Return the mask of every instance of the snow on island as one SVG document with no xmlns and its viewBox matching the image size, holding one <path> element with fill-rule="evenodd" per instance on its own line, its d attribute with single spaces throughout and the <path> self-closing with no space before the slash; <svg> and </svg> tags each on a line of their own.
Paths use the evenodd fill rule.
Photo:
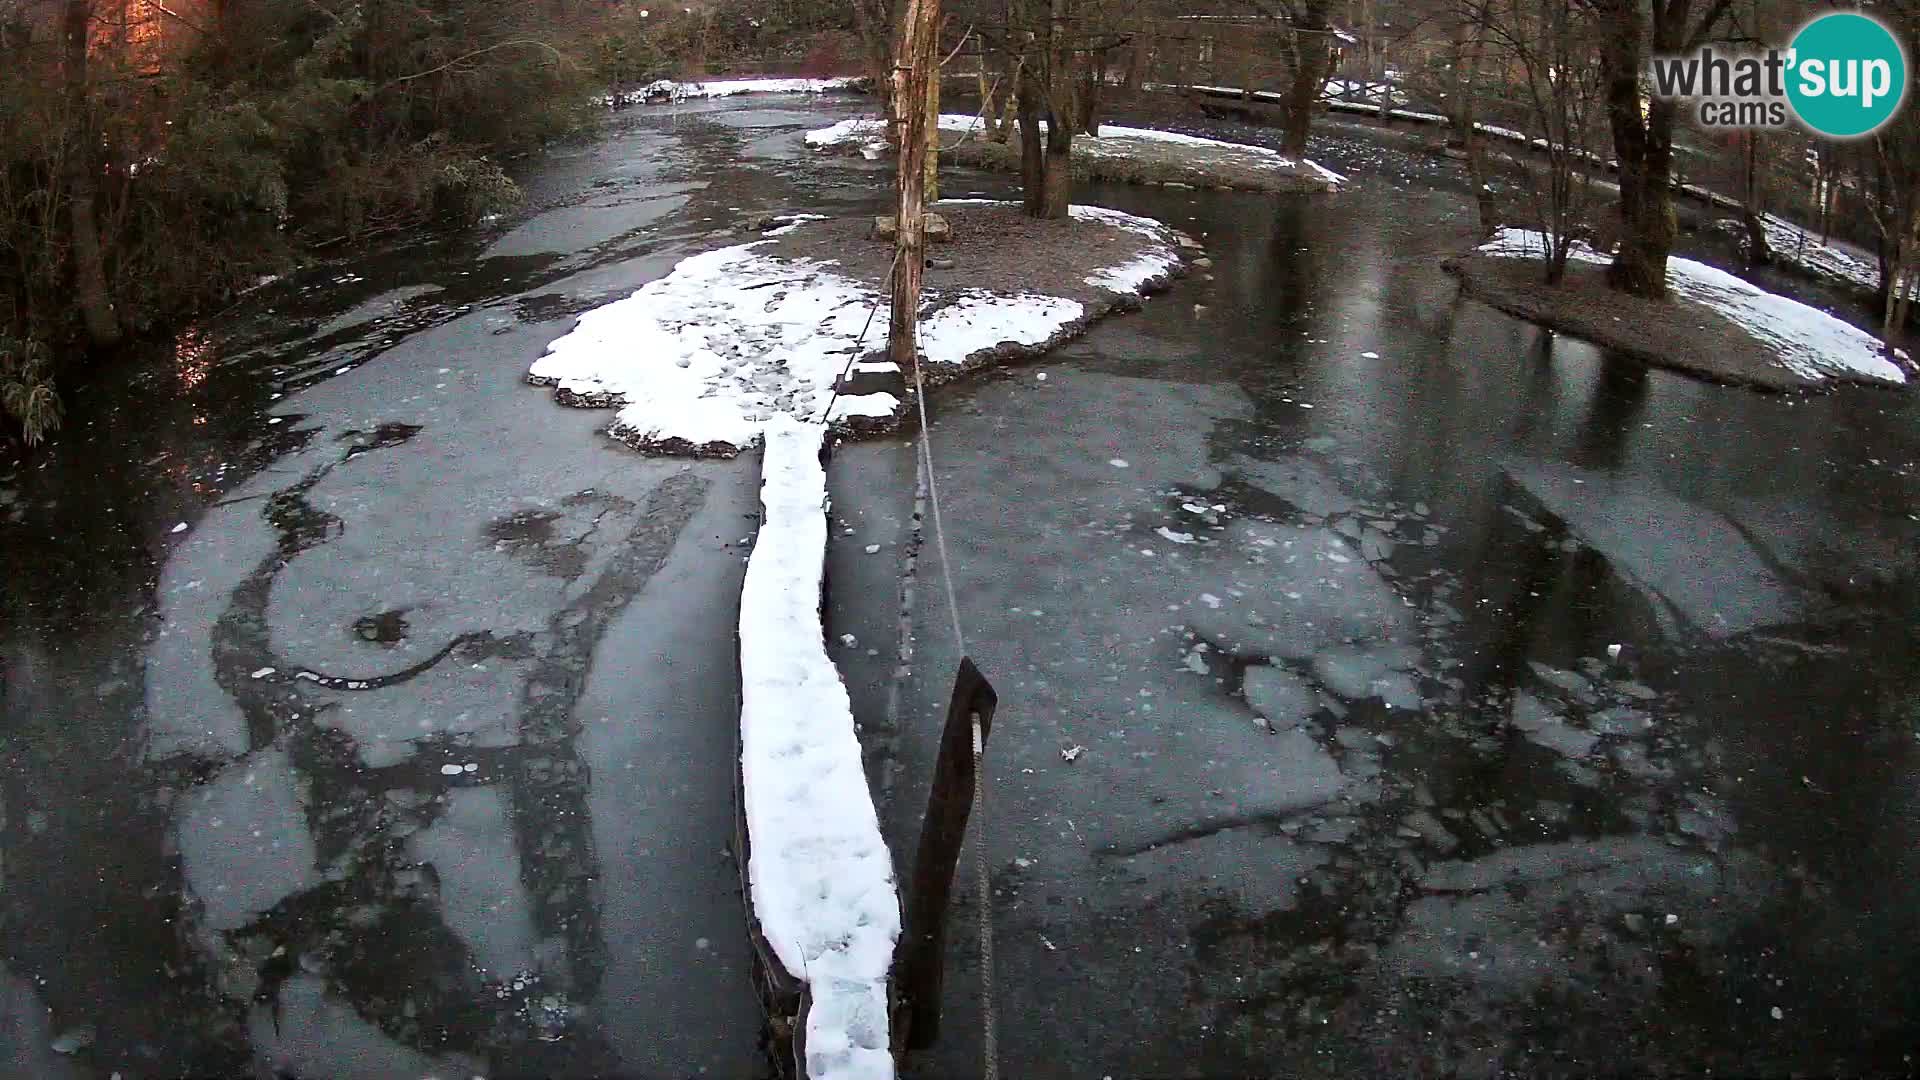
<svg viewBox="0 0 1920 1080">
<path fill-rule="evenodd" d="M 1789 298 L 1763 290 L 1731 274 L 1694 260 L 1670 255 L 1667 266 L 1669 292 L 1675 300 L 1690 301 L 1725 317 L 1768 348 L 1780 366 L 1807 385 L 1840 380 L 1900 385 L 1906 382 L 1904 350 L 1894 349 L 1892 359 L 1882 340 L 1829 314 Z M 1547 241 L 1544 232 L 1504 227 L 1477 252 L 1496 258 L 1544 258 Z M 1604 267 L 1612 258 L 1578 242 L 1569 254 L 1569 263 Z"/>
<path fill-rule="evenodd" d="M 891 863 L 869 791 L 847 691 L 825 649 L 820 610 L 827 525 L 825 475 L 821 454 L 826 427 L 780 414 L 765 425 L 762 498 L 765 514 L 745 576 L 739 619 L 743 801 L 749 840 L 748 871 L 751 905 L 760 930 L 787 973 L 807 983 L 810 1001 L 804 1024 L 805 1075 L 812 1080 L 885 1080 L 892 1077 L 887 978 L 902 919 Z"/>
<path fill-rule="evenodd" d="M 768 78 L 721 80 L 702 82 L 685 82 L 668 79 L 660 79 L 637 89 L 607 96 L 603 101 L 615 106 L 658 101 L 678 102 L 691 99 L 710 99 L 749 94 L 814 94 L 855 90 L 863 81 L 860 77 L 820 78 Z"/>
<path fill-rule="evenodd" d="M 608 434 L 643 450 L 731 457 L 757 440 L 776 415 L 822 422 L 831 401 L 833 423 L 889 428 L 905 410 L 903 398 L 886 390 L 834 395 L 835 384 L 852 359 L 858 375 L 898 372 L 890 362 L 862 359 L 884 348 L 888 325 L 881 271 L 856 275 L 842 258 L 811 257 L 768 250 L 784 236 L 804 227 L 831 228 L 835 223 L 791 218 L 767 238 L 694 256 L 626 298 L 589 311 L 529 369 L 528 382 L 553 386 L 563 404 L 619 408 Z M 937 382 L 1004 354 L 1042 351 L 1066 340 L 1107 309 L 1157 288 L 1180 267 L 1180 236 L 1160 222 L 1099 207 L 1075 206 L 1075 222 L 1108 227 L 1122 234 L 1112 262 L 1072 280 L 1038 278 L 1050 265 L 1036 258 L 1036 287 L 1028 290 L 942 289 L 935 280 L 922 312 L 921 349 Z M 1012 204 L 956 200 L 936 207 L 954 213 Z M 861 250 L 890 256 L 892 247 L 860 239 Z"/>
<path fill-rule="evenodd" d="M 1269 182 L 1281 178 L 1304 177 L 1316 190 L 1335 190 L 1346 178 L 1307 159 L 1297 161 L 1268 147 L 1230 142 L 1175 132 L 1102 123 L 1099 136 L 1076 134 L 1072 143 L 1073 153 L 1111 171 L 1130 161 L 1169 165 L 1182 162 L 1203 173 L 1210 167 L 1224 180 L 1234 174 L 1267 175 Z M 857 116 L 805 134 L 805 144 L 816 149 L 853 148 L 871 161 L 887 153 L 884 120 Z M 942 114 L 938 129 L 958 137 L 943 144 L 943 151 L 971 149 L 989 154 L 1007 149 L 983 138 L 983 121 L 978 115 Z M 1191 171 L 1180 174 L 1185 181 L 1204 183 L 1208 178 Z M 965 164 L 991 164 L 999 162 L 966 159 Z M 1113 179 L 1136 179 L 1124 174 Z"/>
</svg>

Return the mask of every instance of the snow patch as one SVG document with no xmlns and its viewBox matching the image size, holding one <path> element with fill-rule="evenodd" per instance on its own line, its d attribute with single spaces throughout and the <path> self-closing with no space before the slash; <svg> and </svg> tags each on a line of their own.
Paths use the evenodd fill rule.
<svg viewBox="0 0 1920 1080">
<path fill-rule="evenodd" d="M 921 325 L 922 349 L 929 363 L 960 366 L 973 354 L 1010 342 L 1025 347 L 1042 347 L 1085 314 L 1084 306 L 1077 301 L 1031 293 L 1004 296 L 982 291 L 969 294 L 925 318 Z"/>
<path fill-rule="evenodd" d="M 1159 247 L 1123 264 L 1099 270 L 1083 279 L 1091 286 L 1118 293 L 1140 293 L 1152 283 L 1170 276 L 1179 263 L 1179 239 L 1173 230 L 1155 220 L 1096 206 L 1072 206 L 1069 211 L 1074 220 L 1099 223 L 1141 235 L 1155 242 Z"/>
<path fill-rule="evenodd" d="M 815 418 L 824 413 L 837 378 L 855 349 L 877 293 L 816 261 L 779 259 L 758 252 L 767 240 L 696 255 L 627 298 L 586 312 L 531 368 L 528 379 L 596 403 L 621 403 L 611 433 L 650 443 L 684 442 L 699 447 L 741 448 L 751 444 L 775 413 Z M 845 395 L 834 405 L 838 416 L 890 416 L 902 403 L 892 394 Z"/>
<path fill-rule="evenodd" d="M 846 689 L 826 653 L 820 611 L 824 550 L 827 535 L 825 474 L 820 455 L 826 428 L 781 415 L 766 424 L 762 495 L 764 521 L 746 572 L 739 627 L 742 680 L 742 762 L 751 902 L 762 931 L 785 969 L 808 983 L 812 999 L 805 1032 L 808 1077 L 888 1078 L 894 1075 L 889 1047 L 887 976 L 902 918 L 890 860 L 869 792 Z"/>
<path fill-rule="evenodd" d="M 1668 257 L 1668 286 L 1673 295 L 1705 305 L 1735 322 L 1776 351 L 1781 364 L 1796 375 L 1816 382 L 1835 377 L 1861 378 L 1902 385 L 1907 378 L 1900 364 L 1887 357 L 1885 345 L 1877 338 L 1833 316 L 1789 298 L 1762 290 L 1731 274 L 1691 259 Z M 1504 228 L 1478 251 L 1496 257 L 1539 257 L 1546 251 L 1546 235 L 1538 231 Z M 1569 254 L 1569 261 L 1605 266 L 1611 257 L 1577 242 Z M 1904 361 L 1906 352 L 1894 348 L 1893 354 Z"/>
</svg>

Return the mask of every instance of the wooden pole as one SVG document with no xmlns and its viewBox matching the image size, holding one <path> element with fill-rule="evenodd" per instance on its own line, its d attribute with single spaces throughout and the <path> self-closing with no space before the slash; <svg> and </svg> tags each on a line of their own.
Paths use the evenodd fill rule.
<svg viewBox="0 0 1920 1080">
<path fill-rule="evenodd" d="M 941 88 L 942 74 L 937 65 L 930 73 L 927 83 L 927 105 L 928 147 L 925 155 L 923 205 L 939 201 L 938 165 L 939 135 L 938 123 L 941 110 Z"/>
<path fill-rule="evenodd" d="M 904 375 L 917 360 L 917 315 L 925 265 L 924 210 L 928 140 L 938 137 L 937 125 L 929 125 L 929 79 L 935 76 L 940 0 L 908 0 L 903 13 L 903 24 L 893 77 L 901 131 L 897 180 L 899 197 L 896 218 L 896 255 L 891 286 L 891 314 L 888 355 Z"/>
<path fill-rule="evenodd" d="M 979 718 L 983 749 L 997 703 L 996 692 L 969 658 L 961 659 L 941 741 L 907 901 L 905 932 L 897 949 L 896 981 L 906 1005 L 907 1046 L 924 1050 L 938 1038 L 944 972 L 945 926 L 953 882 L 971 811 L 977 764 L 973 753 L 972 724 Z"/>
</svg>

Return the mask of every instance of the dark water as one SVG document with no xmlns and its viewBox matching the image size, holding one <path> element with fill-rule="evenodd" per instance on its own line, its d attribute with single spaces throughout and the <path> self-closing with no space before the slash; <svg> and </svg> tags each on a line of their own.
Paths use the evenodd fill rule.
<svg viewBox="0 0 1920 1080">
<path fill-rule="evenodd" d="M 1321 160 L 1360 179 L 1347 196 L 1293 200 L 1108 188 L 1087 198 L 1204 232 L 1214 268 L 1050 360 L 1044 391 L 1026 373 L 953 391 L 936 423 L 970 643 L 1003 687 L 991 849 L 999 866 L 1003 1070 L 1026 1075 L 1677 1069 L 1911 1071 L 1920 922 L 1920 710 L 1913 685 L 1917 415 L 1904 395 L 1769 397 L 1646 371 L 1463 301 L 1436 265 L 1472 224 L 1449 164 L 1330 139 Z M 796 135 L 858 106 L 760 102 L 627 114 L 606 140 L 557 152 L 528 173 L 529 210 L 472 239 L 412 243 L 303 272 L 78 392 L 60 444 L 0 474 L 0 551 L 5 551 L 0 856 L 8 1060 L 24 1075 L 225 1074 L 752 1075 L 760 1050 L 732 863 L 732 609 L 756 483 L 751 464 L 642 460 L 596 433 L 605 416 L 559 409 L 520 378 L 575 314 L 627 292 L 767 210 L 866 211 L 884 194 L 880 169 L 805 158 Z M 1401 604 L 1419 708 L 1358 701 L 1285 734 L 1255 731 L 1239 694 L 1246 661 L 1194 653 L 1201 592 L 1230 612 L 1287 603 L 1287 565 L 1243 529 L 1325 529 L 1365 574 L 1344 580 Z M 925 731 L 897 716 L 936 715 L 945 645 L 923 566 L 916 671 L 893 717 L 879 692 L 898 657 L 847 658 L 884 761 L 895 850 L 910 851 Z M 877 444 L 836 458 L 837 485 L 884 479 L 839 501 L 902 522 L 902 448 Z M 832 556 L 874 580 L 831 629 L 886 643 L 899 564 L 849 548 Z M 972 975 L 960 956 L 936 1076 L 974 1074 Z M 1566 717 L 1553 731 L 1515 727 L 1522 692 Z M 957 176 L 949 193 L 1006 192 L 1003 179 Z M 95 1041 L 67 1056 L 49 1044 L 85 1032 Z"/>
<path fill-rule="evenodd" d="M 1920 692 L 1914 667 L 1920 576 L 1920 415 L 1908 395 L 1862 390 L 1793 398 L 1704 385 L 1546 334 L 1462 298 L 1437 261 L 1471 241 L 1472 209 L 1429 162 L 1331 142 L 1319 159 L 1360 181 L 1342 197 L 1273 200 L 1213 193 L 1100 189 L 1087 197 L 1203 233 L 1214 266 L 1032 369 L 943 400 L 933 432 L 967 649 L 1000 687 L 991 819 L 1002 1065 L 1044 1075 L 1618 1074 L 1707 1068 L 1722 1074 L 1911 1073 L 1920 1020 Z M 867 717 L 893 744 L 892 842 L 912 845 L 932 750 L 925 719 L 942 713 L 955 651 L 928 549 L 914 606 L 916 669 L 896 710 L 873 695 Z M 978 1069 L 971 911 L 951 962 L 970 973 L 928 1076 Z M 1279 678 L 1321 702 L 1259 731 L 1245 688 L 1277 648 Z M 841 615 L 865 640 L 887 617 L 853 603 Z M 876 476 L 901 474 L 891 450 L 859 466 Z"/>
</svg>

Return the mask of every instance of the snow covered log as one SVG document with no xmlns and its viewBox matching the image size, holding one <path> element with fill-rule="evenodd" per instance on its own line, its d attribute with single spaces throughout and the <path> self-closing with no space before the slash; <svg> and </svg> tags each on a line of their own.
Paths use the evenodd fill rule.
<svg viewBox="0 0 1920 1080">
<path fill-rule="evenodd" d="M 742 687 L 741 773 L 748 899 L 757 934 L 783 972 L 770 973 L 775 981 L 796 980 L 802 987 L 792 1034 L 798 1073 L 812 1080 L 887 1080 L 894 1075 L 889 1033 L 888 973 L 902 921 L 892 865 L 868 786 L 847 692 L 825 649 L 821 612 L 827 521 L 823 441 L 827 429 L 779 413 L 764 426 L 763 522 L 747 569 L 740 607 L 739 640 Z"/>
</svg>

